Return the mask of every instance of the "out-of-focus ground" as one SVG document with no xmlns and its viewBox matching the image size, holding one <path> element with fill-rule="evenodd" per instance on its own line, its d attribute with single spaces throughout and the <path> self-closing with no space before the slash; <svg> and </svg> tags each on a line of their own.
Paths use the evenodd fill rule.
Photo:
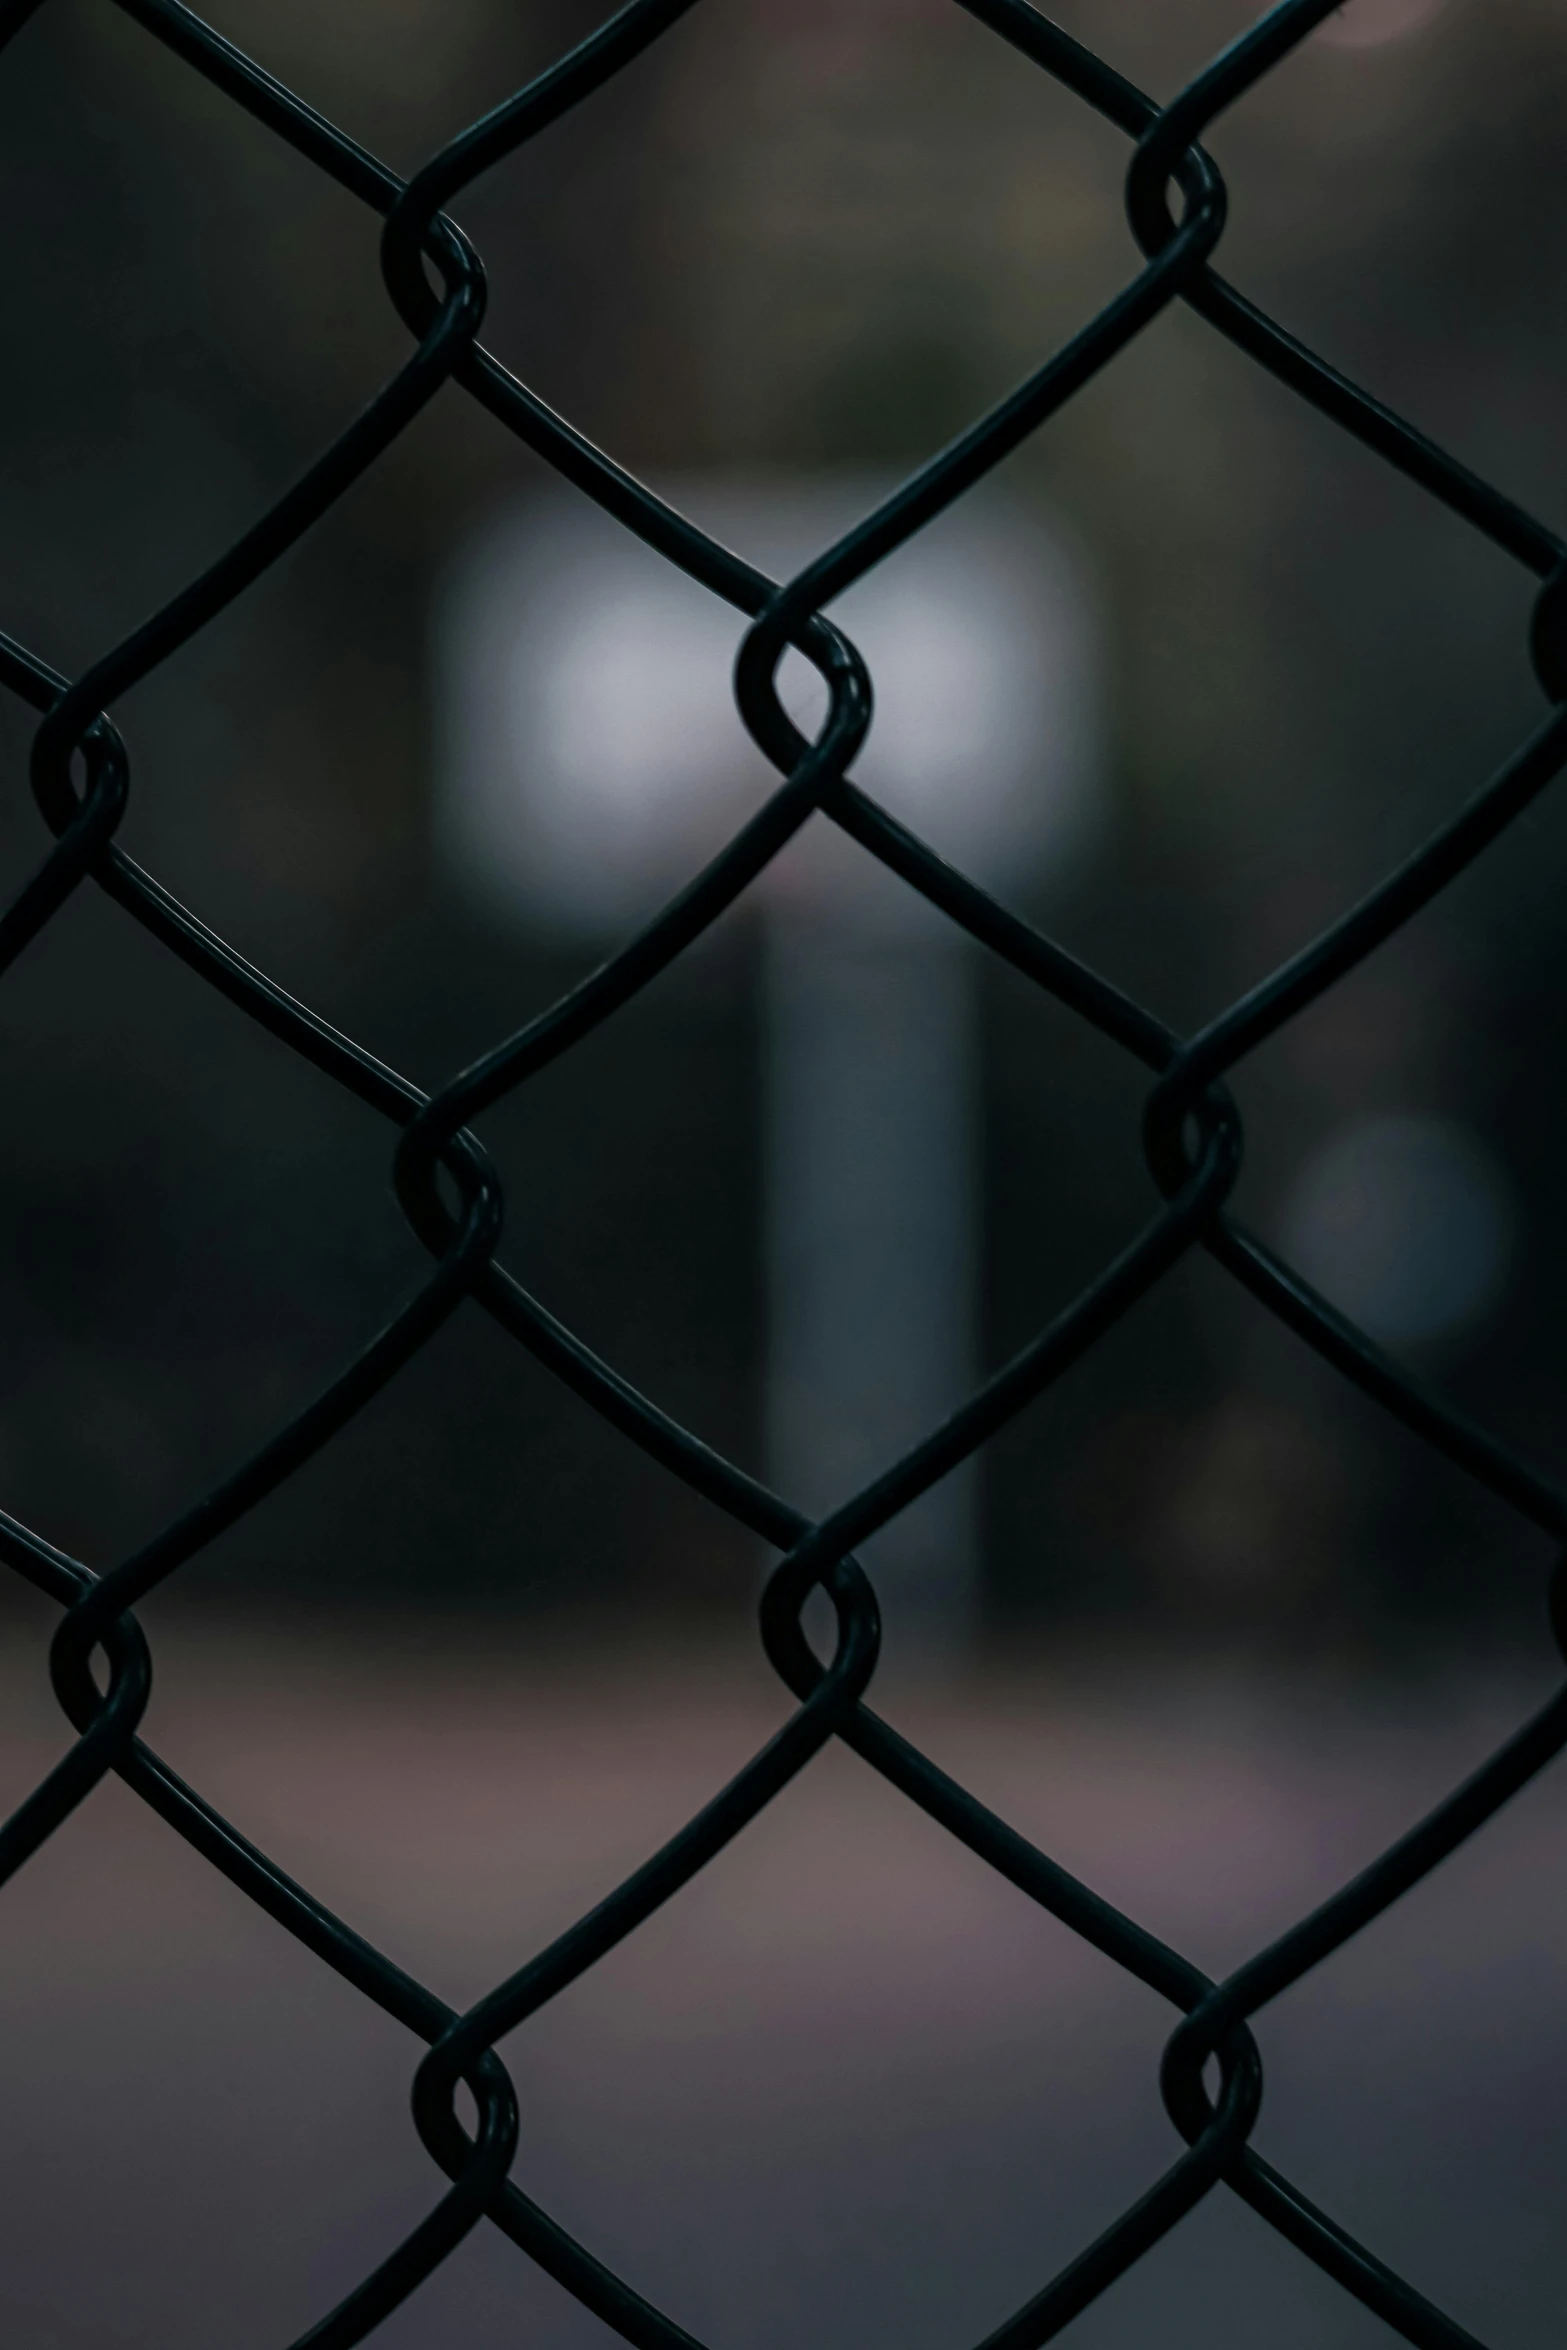
<svg viewBox="0 0 1567 2350">
<path fill-rule="evenodd" d="M 504 2046 L 524 2110 L 519 2180 L 702 2340 L 733 2349 L 870 2342 L 943 2350 L 984 2334 L 1157 2173 L 1175 2144 L 1155 2087 L 1168 2011 L 975 1863 L 850 1758 L 834 1750 L 669 1908 Z M 318 2316 L 431 2202 L 436 2182 L 406 2112 L 414 2044 L 252 1910 L 113 1783 L 30 1865 L 0 1910 L 0 2042 L 7 2049 L 0 2161 L 6 2339 L 30 2350 L 277 2346 Z M 739 1651 L 538 1654 L 521 1634 L 478 1647 L 175 1631 L 160 1641 L 151 1742 L 290 1869 L 452 2001 L 474 1998 L 616 1880 L 724 1779 L 782 1715 L 763 1668 Z M 1560 2216 L 1564 2113 L 1567 1782 L 1549 1776 L 1423 1887 L 1263 2018 L 1265 2151 L 1496 2350 L 1549 2341 L 1567 2282 Z M 1016 1825 L 1210 1970 L 1227 1969 L 1328 1891 L 1477 1760 L 1541 1693 L 1522 1678 L 1387 1685 L 1160 1667 L 1063 1662 L 890 1691 L 890 1716 Z M 1221 2194 L 1072 2331 L 1084 2348 L 1262 2343 L 1309 2350 L 1380 2344 L 1386 2332 Z M 607 2332 L 485 2230 L 384 2331 L 389 2350 L 607 2344 Z M 63 1744 L 32 1658 L 5 1666 L 0 1785 L 18 1797 Z"/>
</svg>

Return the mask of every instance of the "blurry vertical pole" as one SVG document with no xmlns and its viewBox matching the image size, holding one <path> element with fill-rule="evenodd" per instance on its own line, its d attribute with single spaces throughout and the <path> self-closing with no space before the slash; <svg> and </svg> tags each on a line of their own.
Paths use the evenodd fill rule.
<svg viewBox="0 0 1567 2350">
<path fill-rule="evenodd" d="M 982 1116 L 974 955 L 964 935 L 820 817 L 786 848 L 751 895 L 765 907 L 764 1248 L 768 1272 L 767 1475 L 787 1499 L 817 1517 L 849 1497 L 960 1404 L 979 1376 Z M 456 574 L 442 614 L 442 823 L 446 852 L 469 888 L 509 916 L 607 948 L 623 940 L 724 843 L 776 780 L 744 733 L 729 688 L 744 621 L 582 500 L 551 492 L 490 527 Z M 1080 580 L 1053 535 L 992 493 L 968 499 L 832 607 L 870 663 L 877 713 L 855 779 L 972 878 L 1016 900 L 1076 848 L 1093 816 L 1093 641 Z M 979 1613 L 976 1473 L 963 1467 L 864 1546 L 895 1633 L 959 1638 Z M 669 493 L 695 520 L 780 578 L 798 569 L 876 500 L 885 483 L 832 478 L 751 483 L 686 480 Z M 793 653 L 779 671 L 782 697 L 808 733 L 825 706 L 819 681 Z"/>
<path fill-rule="evenodd" d="M 869 923 L 840 907 L 774 905 L 766 936 L 766 1227 L 770 1315 L 767 1411 L 768 1477 L 784 1495 L 816 1517 L 845 1499 L 943 1418 L 974 1383 L 977 1359 L 981 1131 L 974 965 L 964 937 L 919 900 Z M 930 1637 L 963 1634 L 978 1611 L 975 1476 L 966 1464 L 863 1547 L 893 1625 Z"/>
</svg>

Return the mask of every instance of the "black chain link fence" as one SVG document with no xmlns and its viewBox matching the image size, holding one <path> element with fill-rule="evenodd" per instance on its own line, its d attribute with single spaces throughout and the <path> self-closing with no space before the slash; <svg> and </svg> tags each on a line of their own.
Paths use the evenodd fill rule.
<svg viewBox="0 0 1567 2350">
<path fill-rule="evenodd" d="M 1122 291 L 1005 400 L 782 588 L 672 512 L 518 382 L 479 345 L 486 286 L 479 256 L 443 209 L 478 177 L 633 62 L 693 1 L 635 0 L 568 56 L 447 145 L 407 185 L 175 0 L 115 0 L 142 29 L 384 219 L 382 274 L 416 346 L 404 366 L 301 479 L 212 566 L 73 682 L 17 642 L 0 636 L 0 681 L 38 712 L 32 787 L 55 844 L 0 920 L 0 968 L 8 967 L 86 880 L 253 1020 L 398 1128 L 396 1196 L 434 1263 L 429 1279 L 315 1400 L 143 1548 L 100 1577 L 2 1515 L 0 1556 L 65 1610 L 52 1649 L 53 1682 L 77 1742 L 0 1830 L 0 1878 L 17 1871 L 111 1771 L 304 1947 L 428 2045 L 412 2090 L 415 2126 L 448 2186 L 425 2220 L 300 2343 L 338 2350 L 364 2339 L 485 2218 L 638 2350 L 695 2350 L 690 2337 L 564 2231 L 507 2177 L 520 2135 L 515 2093 L 494 2046 L 669 1900 L 835 1738 L 988 1864 L 1180 2013 L 1163 2061 L 1163 2098 L 1185 2150 L 1106 2231 L 989 2335 L 981 2350 L 1028 2350 L 1054 2336 L 1221 2184 L 1410 2343 L 1451 2350 L 1474 2339 L 1274 2169 L 1252 2145 L 1263 2080 L 1252 2020 L 1475 1833 L 1567 1743 L 1567 1690 L 1534 1716 L 1463 1785 L 1325 1903 L 1217 1985 L 1030 1845 L 867 1707 L 879 1640 L 876 1598 L 852 1552 L 1055 1383 L 1189 1251 L 1200 1247 L 1360 1391 L 1552 1538 L 1567 1533 L 1567 1498 L 1413 1381 L 1227 1214 L 1243 1141 L 1227 1078 L 1256 1048 L 1367 958 L 1480 856 L 1567 762 L 1567 709 L 1554 713 L 1491 781 L 1377 889 L 1195 1035 L 1184 1039 L 952 869 L 848 779 L 870 721 L 872 680 L 825 608 L 991 470 L 1177 301 L 1541 579 L 1531 649 L 1547 697 L 1567 700 L 1567 545 L 1294 340 L 1213 270 L 1228 197 L 1201 134 L 1331 14 L 1335 0 L 1283 0 L 1162 108 L 1022 0 L 962 0 L 973 16 L 1132 140 L 1126 211 L 1144 261 Z M 710 926 L 804 824 L 825 817 L 979 941 L 1150 1070 L 1144 1141 L 1159 1204 L 1137 1237 L 965 1405 L 830 1517 L 814 1525 L 647 1400 L 523 1290 L 499 1262 L 502 1190 L 472 1123 L 633 998 Z M 109 714 L 125 692 L 172 658 L 316 523 L 450 381 L 661 555 L 752 618 L 734 678 L 744 723 L 783 778 L 772 797 L 640 935 L 542 1014 L 428 1098 L 238 955 L 115 844 L 131 783 L 127 749 Z M 133 1608 L 329 1442 L 469 1298 L 644 1451 L 782 1553 L 761 1599 L 761 1639 L 798 1709 L 730 1784 L 605 1899 L 464 2014 L 456 2014 L 286 1876 L 139 1740 L 152 1666 Z M 785 716 L 773 681 L 791 644 L 818 668 L 831 698 L 820 738 L 808 743 Z M 820 1587 L 836 1611 L 836 1651 L 824 1665 L 801 1630 L 802 1607 Z M 0 6 L 0 46 L 19 32 L 40 0 Z M 1567 1643 L 1567 1582 L 1559 1570 L 1550 1594 L 1557 1639 Z M 478 2118 L 470 2131 L 456 2103 L 465 2083 Z"/>
</svg>

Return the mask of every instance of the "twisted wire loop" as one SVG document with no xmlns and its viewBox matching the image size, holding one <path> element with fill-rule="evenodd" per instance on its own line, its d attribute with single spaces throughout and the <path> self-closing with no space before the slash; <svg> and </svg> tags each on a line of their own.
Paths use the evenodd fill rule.
<svg viewBox="0 0 1567 2350">
<path fill-rule="evenodd" d="M 1391 1360 L 1228 1212 L 1244 1142 L 1229 1078 L 1258 1046 L 1354 969 L 1476 860 L 1567 763 L 1567 545 L 1298 341 L 1214 271 L 1228 194 L 1201 137 L 1331 11 L 1336 0 L 1282 0 L 1162 108 L 1023 0 L 959 0 L 972 16 L 1132 139 L 1125 208 L 1142 263 L 1120 292 L 1008 396 L 789 582 L 774 582 L 656 497 L 482 348 L 483 263 L 445 208 L 475 180 L 628 67 L 694 0 L 633 0 L 570 53 L 451 141 L 406 183 L 177 0 L 111 0 L 149 35 L 382 218 L 381 274 L 414 345 L 402 367 L 284 495 L 208 568 L 74 680 L 0 635 L 0 684 L 39 713 L 30 778 L 52 845 L 0 921 L 2 973 L 86 880 L 246 1015 L 400 1130 L 392 1172 L 398 1201 L 432 1262 L 428 1277 L 317 1396 L 141 1549 L 99 1576 L 0 1512 L 0 1559 L 63 1609 L 50 1656 L 53 1685 L 76 1741 L 0 1830 L 0 1881 L 10 1878 L 111 1771 L 276 1923 L 426 2045 L 413 2082 L 413 2121 L 447 2188 L 425 2219 L 294 2348 L 347 2350 L 400 2304 L 483 2218 L 640 2350 L 694 2350 L 691 2337 L 563 2229 L 509 2177 L 519 2140 L 518 2101 L 495 2046 L 675 1895 L 835 1738 L 1024 1894 L 1178 2010 L 1161 2084 L 1181 2149 L 1162 2176 L 979 2347 L 1029 2350 L 1053 2337 L 1221 2182 L 1406 2341 L 1437 2350 L 1475 2341 L 1271 2166 L 1251 2143 L 1263 2092 L 1254 2018 L 1473 1835 L 1567 1743 L 1567 1686 L 1432 1812 L 1320 1906 L 1219 1984 L 1052 1861 L 868 1707 L 880 1619 L 856 1549 L 1058 1381 L 1190 1251 L 1200 1247 L 1346 1380 L 1559 1545 L 1548 1613 L 1567 1655 L 1567 1497 Z M 1185 1039 L 934 853 L 851 779 L 872 715 L 866 664 L 826 607 L 997 466 L 1177 301 L 1537 577 L 1529 649 L 1552 713 L 1508 763 L 1393 874 L 1197 1034 Z M 501 1263 L 502 1186 L 471 1124 L 606 1021 L 709 928 L 804 824 L 824 817 L 979 942 L 1149 1070 L 1143 1141 L 1157 1202 L 1141 1232 L 960 1408 L 838 1510 L 813 1524 L 603 1362 Z M 742 719 L 780 778 L 769 799 L 636 937 L 554 1004 L 428 1097 L 242 957 L 117 845 L 131 771 L 112 705 L 177 654 L 335 505 L 449 382 L 652 548 L 750 619 L 733 682 Z M 459 2015 L 281 1870 L 142 1742 L 152 1662 L 134 1607 L 320 1450 L 471 1300 L 638 1447 L 780 1553 L 760 1603 L 760 1638 L 796 1710 L 733 1780 L 594 1908 Z M 814 742 L 786 716 L 774 680 L 791 646 L 822 675 L 829 709 Z M 801 1628 L 804 1603 L 820 1588 L 835 1611 L 836 1649 L 823 1663 Z M 0 5 L 2 48 L 43 0 Z M 476 2103 L 471 2130 L 454 2102 L 463 2082 Z"/>
</svg>

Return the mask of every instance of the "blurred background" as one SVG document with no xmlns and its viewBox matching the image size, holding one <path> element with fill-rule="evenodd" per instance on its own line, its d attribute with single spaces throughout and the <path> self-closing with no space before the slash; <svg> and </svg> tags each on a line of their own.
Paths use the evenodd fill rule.
<svg viewBox="0 0 1567 2350">
<path fill-rule="evenodd" d="M 1217 1968 L 1372 1852 L 1550 1682 L 1543 1542 L 1354 1396 L 1202 1262 L 1192 1262 L 984 1454 L 942 1539 L 962 1562 L 961 1606 L 890 1613 L 887 1702 L 1015 1818 Z M 147 1607 L 163 1673 L 149 1734 L 254 1834 L 455 1998 L 469 1996 L 635 1862 L 781 1715 L 751 1630 L 761 1550 L 611 1433 L 475 1312 L 462 1316 L 352 1429 Z M 529 2182 L 699 2333 L 735 2345 L 886 2329 L 934 2347 L 984 2332 L 1166 2157 L 1153 2070 L 1164 2018 L 837 1758 L 630 1952 L 522 2036 Z M 1122 138 L 943 0 L 740 0 L 704 10 L 455 207 L 489 267 L 488 343 L 625 464 L 712 509 L 742 548 L 910 467 L 1007 390 L 1131 274 Z M 1002 469 L 991 512 L 1046 550 L 1086 821 L 1008 864 L 1009 898 L 1178 1028 L 1198 1025 L 1407 853 L 1538 721 L 1523 572 L 1176 310 Z M 125 1554 L 329 1377 L 423 1268 L 388 1188 L 389 1132 L 224 1006 L 91 890 L 80 892 L 0 989 L 9 1140 L 0 1164 L 0 1499 L 95 1566 Z M 407 352 L 376 269 L 376 222 L 100 0 L 51 0 L 0 61 L 12 362 L 0 375 L 0 626 L 70 673 L 123 635 L 263 510 Z M 431 1088 L 578 978 L 660 889 L 654 859 L 611 909 L 497 884 L 464 828 L 454 627 L 492 551 L 578 528 L 536 461 L 450 390 L 302 547 L 119 711 L 134 761 L 125 845 L 248 955 L 390 1063 Z M 29 2345 L 285 2340 L 345 2288 L 429 2193 L 402 2111 L 409 2050 L 109 1789 L 0 1904 L 10 2095 L 6 2285 Z M 1403 1358 L 1550 1475 L 1560 1455 L 1567 956 L 1557 915 L 1567 810 L 1548 795 L 1439 906 L 1244 1067 L 1241 1214 Z M 1353 0 L 1213 136 L 1233 192 L 1224 271 L 1296 333 L 1550 523 L 1566 515 L 1567 27 L 1550 0 Z M 484 1124 L 507 1185 L 507 1263 L 601 1353 L 707 1439 L 759 1472 L 793 1457 L 779 1366 L 799 1233 L 779 1235 L 782 1086 L 810 931 L 750 899 L 655 988 Z M 1549 1788 L 1279 2013 L 1275 2156 L 1397 2262 L 1490 2342 L 1536 2341 L 1566 2282 L 1558 2245 L 1559 1821 Z M 971 961 L 936 1110 L 964 1245 L 947 1292 L 905 1301 L 937 1401 L 1026 1340 L 1148 1214 L 1139 1069 L 1003 970 Z M 233 0 L 219 27 L 402 172 L 592 27 L 585 0 Z M 1079 2329 L 1085 2342 L 1384 2339 L 1250 2221 L 1213 2210 Z M 505 2249 L 476 2241 L 387 2340 L 609 2339 Z M 1238 4 L 1104 0 L 1060 20 L 1160 97 L 1248 21 Z M 41 1663 L 50 1611 L 1 1592 L 7 1801 L 59 1751 Z M 27 714 L 0 707 L 0 880 L 18 887 L 45 840 L 26 788 Z M 114 2212 L 85 2248 L 59 2215 L 87 2163 Z M 714 754 L 713 840 L 749 772 Z M 636 668 L 615 688 L 635 784 Z"/>
</svg>

